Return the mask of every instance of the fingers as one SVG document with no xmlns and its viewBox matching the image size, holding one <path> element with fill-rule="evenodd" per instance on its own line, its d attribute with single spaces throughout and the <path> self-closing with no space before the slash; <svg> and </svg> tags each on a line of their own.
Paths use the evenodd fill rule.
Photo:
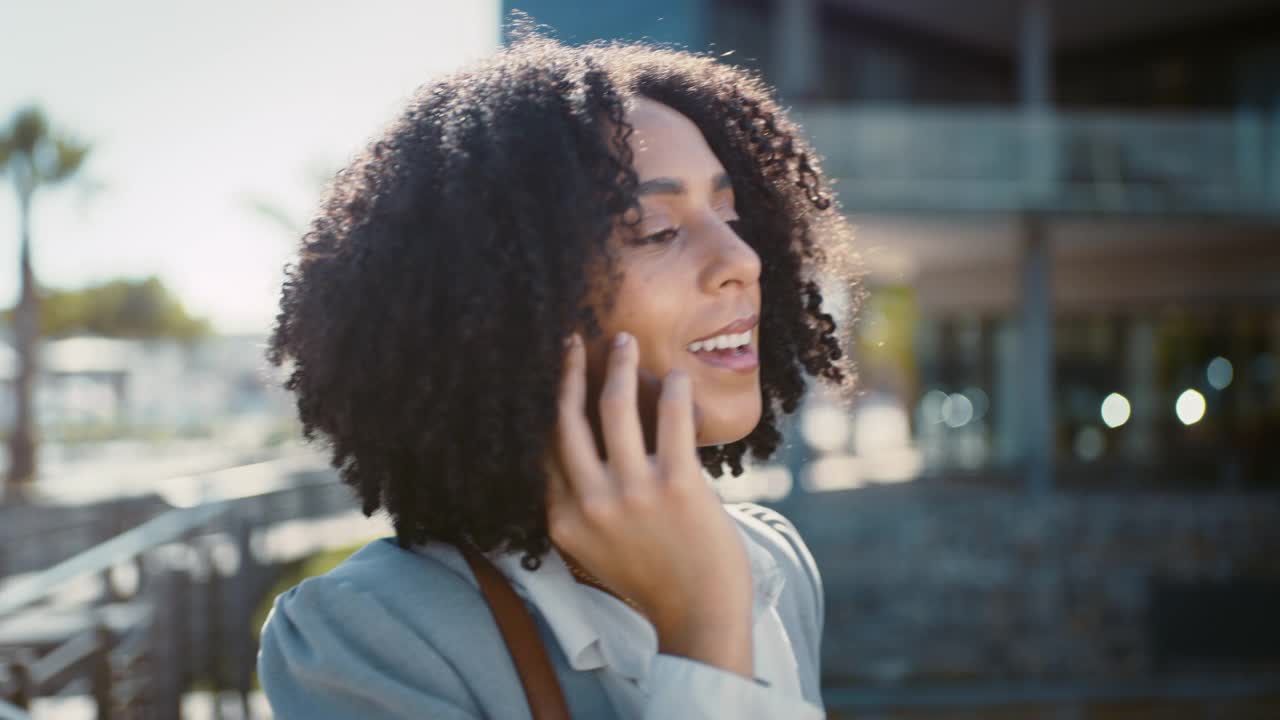
<svg viewBox="0 0 1280 720">
<path fill-rule="evenodd" d="M 683 370 L 672 370 L 666 376 L 658 403 L 658 436 L 657 441 L 658 463 L 667 477 L 680 476 L 679 470 L 686 468 L 696 457 L 694 412 L 690 377 Z"/>
<path fill-rule="evenodd" d="M 580 336 L 575 332 L 571 337 L 565 357 L 560 388 L 555 450 L 564 475 L 558 479 L 550 478 L 550 482 L 561 482 L 560 492 L 577 494 L 588 494 L 606 487 L 605 469 L 597 453 L 594 438 L 584 412 L 586 400 L 586 362 L 584 345 Z"/>
<path fill-rule="evenodd" d="M 626 332 L 619 332 L 615 337 L 608 359 L 608 371 L 600 396 L 600 416 L 609 466 L 622 485 L 643 477 L 648 466 L 637 403 L 638 341 Z"/>
<path fill-rule="evenodd" d="M 549 509 L 566 504 L 570 499 L 571 493 L 568 483 L 568 479 L 563 470 L 556 447 L 552 447 L 544 459 L 543 468 L 546 479 L 545 494 L 545 505 Z"/>
</svg>

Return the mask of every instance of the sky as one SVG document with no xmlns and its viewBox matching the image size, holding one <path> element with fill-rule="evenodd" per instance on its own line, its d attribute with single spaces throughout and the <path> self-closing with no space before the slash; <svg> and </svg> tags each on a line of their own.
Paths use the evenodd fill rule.
<svg viewBox="0 0 1280 720">
<path fill-rule="evenodd" d="M 38 279 L 46 286 L 74 288 L 114 278 L 159 275 L 194 315 L 210 318 L 220 333 L 266 333 L 274 317 L 283 267 L 296 247 L 297 237 L 253 207 L 255 200 L 267 201 L 304 223 L 317 204 L 320 177 L 338 169 L 396 114 L 417 86 L 494 50 L 499 40 L 498 0 L 325 0 L 223 0 L 214 4 L 148 0 L 35 2 L 0 0 L 0 122 L 7 126 L 15 110 L 34 103 L 44 109 L 53 127 L 93 146 L 79 180 L 37 194 L 32 217 L 33 256 Z M 18 216 L 11 181 L 0 175 L 0 305 L 12 306 L 18 296 Z"/>
</svg>

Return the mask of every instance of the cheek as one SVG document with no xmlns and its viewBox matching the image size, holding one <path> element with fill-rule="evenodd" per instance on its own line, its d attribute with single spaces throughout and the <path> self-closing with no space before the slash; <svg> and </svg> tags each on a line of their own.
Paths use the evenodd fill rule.
<svg viewBox="0 0 1280 720">
<path fill-rule="evenodd" d="M 680 363 L 679 354 L 683 352 L 682 338 L 689 326 L 688 314 L 692 305 L 688 292 L 679 292 L 681 284 L 665 273 L 642 273 L 632 271 L 625 279 L 616 297 L 606 330 L 611 334 L 624 330 L 634 335 L 640 343 L 641 354 L 640 363 L 642 368 L 660 377 Z"/>
</svg>

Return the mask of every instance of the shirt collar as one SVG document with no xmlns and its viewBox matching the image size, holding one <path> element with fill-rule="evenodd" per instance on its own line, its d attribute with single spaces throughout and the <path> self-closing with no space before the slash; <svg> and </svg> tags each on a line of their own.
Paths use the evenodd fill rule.
<svg viewBox="0 0 1280 720">
<path fill-rule="evenodd" d="M 574 589 L 579 585 L 553 545 L 537 571 L 529 571 L 522 566 L 520 552 L 492 553 L 487 555 L 537 608 L 551 628 L 571 666 L 577 670 L 593 669 L 605 665 L 599 647 L 600 635 L 586 618 L 595 618 L 599 612 L 589 596 Z"/>
<path fill-rule="evenodd" d="M 657 653 L 657 635 L 651 623 L 626 605 L 604 592 L 576 581 L 561 556 L 553 546 L 537 571 L 527 571 L 520 563 L 520 553 L 492 553 L 487 555 L 523 592 L 542 614 L 553 632 L 571 666 L 576 670 L 592 670 L 608 666 L 625 676 L 642 682 L 647 675 L 649 662 Z M 775 607 L 786 580 L 771 552 L 756 542 L 736 520 L 735 525 L 746 547 L 753 580 L 753 625 L 757 623 L 761 614 Z"/>
</svg>

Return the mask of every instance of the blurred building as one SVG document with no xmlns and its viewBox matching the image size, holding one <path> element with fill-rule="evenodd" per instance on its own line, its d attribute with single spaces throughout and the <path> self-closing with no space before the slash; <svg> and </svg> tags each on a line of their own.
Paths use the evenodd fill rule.
<svg viewBox="0 0 1280 720">
<path fill-rule="evenodd" d="M 1271 438 L 1280 428 L 1280 6 L 1264 0 L 1126 2 L 1025 0 L 667 0 L 645 3 L 506 0 L 503 10 L 522 9 L 570 43 L 605 38 L 647 38 L 711 52 L 762 71 L 813 138 L 857 231 L 872 294 L 861 321 L 862 388 L 899 399 L 928 471 L 954 474 L 976 470 L 989 477 L 1001 470 L 1037 488 L 1078 483 L 1239 486 L 1280 480 L 1280 457 Z"/>
<path fill-rule="evenodd" d="M 110 436 L 163 429 L 173 433 L 207 434 L 226 418 L 252 414 L 288 417 L 290 406 L 284 393 L 277 389 L 262 354 L 263 338 L 255 335 L 217 335 L 189 345 L 175 340 L 120 339 L 85 335 L 43 341 L 41 351 L 41 369 L 37 397 L 40 425 L 55 441 L 70 432 L 87 427 L 111 428 Z M 16 354 L 6 342 L 0 342 L 0 378 L 8 387 L 16 370 Z M 0 430 L 12 425 L 14 411 L 12 393 L 0 394 Z"/>
<path fill-rule="evenodd" d="M 597 0 L 504 0 L 504 10 L 523 9 L 567 42 L 644 37 L 708 52 L 762 72 L 813 140 L 857 233 L 870 291 L 855 324 L 860 393 L 851 409 L 815 393 L 796 424 L 781 467 L 756 474 L 746 495 L 782 502 L 823 568 L 826 606 L 823 665 L 828 710 L 878 717 L 1277 717 L 1276 670 L 1280 668 L 1280 442 L 1280 198 L 1280 5 L 1262 0 L 1071 0 Z M 792 475 L 810 492 L 789 492 Z"/>
<path fill-rule="evenodd" d="M 116 338 L 84 335 L 43 340 L 40 351 L 40 369 L 34 395 L 39 428 L 39 491 L 48 502 L 81 503 L 161 491 L 169 501 L 195 495 L 183 481 L 206 471 L 253 463 L 294 450 L 285 445 L 298 434 L 293 398 L 283 389 L 281 375 L 263 356 L 265 338 L 259 335 L 214 335 L 189 343 L 171 339 Z M 7 433 L 14 423 L 15 407 L 12 386 L 17 360 L 7 338 L 0 340 L 0 433 Z M 7 461 L 7 447 L 0 446 L 0 460 Z"/>
</svg>

